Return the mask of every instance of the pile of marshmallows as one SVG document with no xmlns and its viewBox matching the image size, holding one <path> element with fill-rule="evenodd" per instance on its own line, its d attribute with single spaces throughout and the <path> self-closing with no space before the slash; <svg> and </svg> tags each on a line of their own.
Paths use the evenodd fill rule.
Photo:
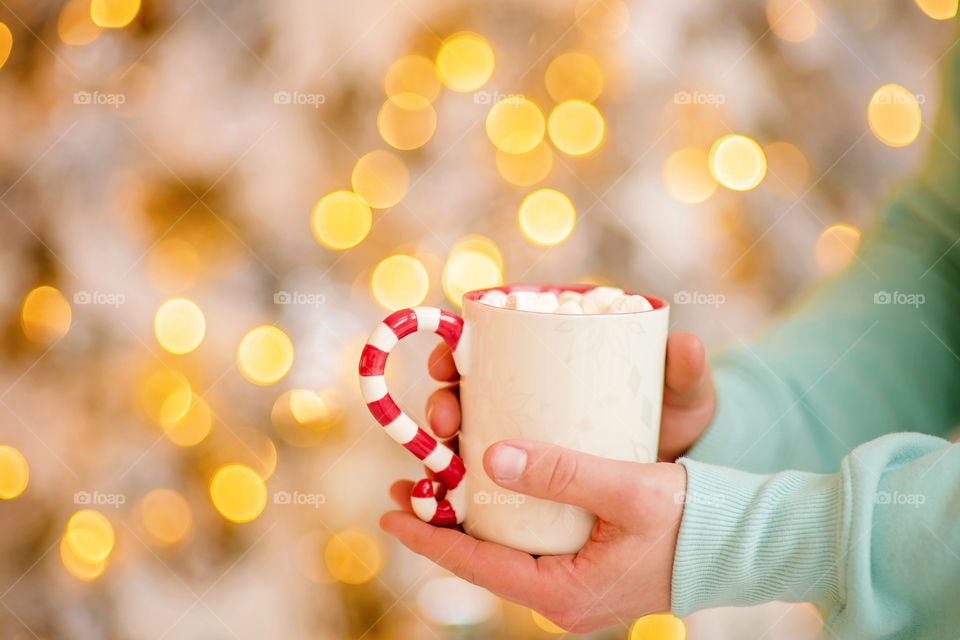
<svg viewBox="0 0 960 640">
<path fill-rule="evenodd" d="M 574 315 L 593 314 L 614 314 L 650 311 L 654 308 L 647 299 L 640 295 L 625 294 L 623 290 L 615 287 L 597 286 L 584 293 L 569 290 L 563 291 L 558 295 L 553 292 L 515 291 L 508 294 L 498 290 L 490 290 L 480 298 L 479 302 L 492 306 L 516 310 Z"/>
</svg>

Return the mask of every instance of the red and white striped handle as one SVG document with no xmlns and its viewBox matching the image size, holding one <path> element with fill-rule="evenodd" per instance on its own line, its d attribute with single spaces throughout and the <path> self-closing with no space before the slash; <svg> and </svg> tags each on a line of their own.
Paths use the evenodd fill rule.
<svg viewBox="0 0 960 640">
<path fill-rule="evenodd" d="M 463 321 L 460 317 L 434 307 L 416 307 L 397 311 L 390 315 L 372 332 L 362 352 L 359 367 L 361 393 L 372 415 L 383 427 L 387 434 L 416 456 L 439 480 L 436 487 L 432 479 L 424 478 L 415 484 L 411 496 L 412 509 L 420 519 L 434 524 L 445 525 L 461 523 L 466 513 L 465 465 L 460 457 L 421 428 L 399 408 L 387 390 L 384 373 L 387 356 L 400 339 L 416 332 L 433 332 L 440 336 L 455 354 L 463 331 Z"/>
</svg>

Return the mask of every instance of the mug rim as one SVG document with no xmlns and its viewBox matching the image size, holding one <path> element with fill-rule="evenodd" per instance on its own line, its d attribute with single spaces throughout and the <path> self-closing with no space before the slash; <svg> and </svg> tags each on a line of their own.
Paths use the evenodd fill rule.
<svg viewBox="0 0 960 640">
<path fill-rule="evenodd" d="M 517 283 L 472 290 L 462 294 L 462 304 L 468 301 L 480 303 L 480 298 L 486 293 L 492 291 L 500 291 L 507 294 L 514 291 L 533 291 L 538 293 L 553 292 L 558 294 L 563 291 L 573 291 L 579 293 L 584 293 L 596 287 L 609 285 L 575 284 L 549 284 Z M 624 290 L 625 295 L 641 295 L 650 302 L 653 309 L 645 311 L 640 311 L 621 313 L 584 314 L 578 315 L 564 315 L 565 318 L 584 318 L 610 316 L 620 317 L 638 315 L 668 309 L 669 305 L 665 300 L 645 294 Z M 484 305 L 496 310 L 541 315 L 558 315 L 534 311 L 502 308 L 490 305 Z"/>
</svg>

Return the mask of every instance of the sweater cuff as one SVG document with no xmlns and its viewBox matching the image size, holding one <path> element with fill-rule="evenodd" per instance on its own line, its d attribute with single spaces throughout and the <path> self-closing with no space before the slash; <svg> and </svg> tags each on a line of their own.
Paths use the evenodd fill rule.
<svg viewBox="0 0 960 640">
<path fill-rule="evenodd" d="M 672 609 L 677 616 L 684 616 L 700 609 L 719 606 L 747 606 L 774 600 L 828 604 L 840 599 L 840 553 L 843 531 L 842 500 L 839 476 L 790 471 L 772 475 L 758 475 L 683 458 L 677 461 L 687 469 L 687 490 L 673 567 L 672 588 Z"/>
</svg>

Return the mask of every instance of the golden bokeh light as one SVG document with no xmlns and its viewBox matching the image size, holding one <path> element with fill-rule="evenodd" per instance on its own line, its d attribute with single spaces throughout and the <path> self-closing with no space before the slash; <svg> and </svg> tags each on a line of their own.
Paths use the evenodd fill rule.
<svg viewBox="0 0 960 640">
<path fill-rule="evenodd" d="M 309 447 L 318 444 L 328 430 L 340 422 L 343 416 L 343 405 L 338 393 L 331 389 L 316 391 L 304 389 L 295 389 L 283 393 L 275 401 L 271 411 L 271 422 L 280 437 L 287 443 L 297 447 Z"/>
<path fill-rule="evenodd" d="M 362 584 L 369 581 L 379 572 L 382 562 L 382 553 L 379 545 L 375 539 L 365 532 L 358 530 L 344 530 L 330 538 L 326 545 L 324 552 L 324 559 L 327 569 L 332 577 L 341 582 L 349 584 Z"/>
<path fill-rule="evenodd" d="M 549 136 L 554 145 L 561 151 L 569 155 L 577 156 L 586 154 L 596 149 L 603 139 L 605 127 L 603 117 L 595 107 L 587 102 L 580 100 L 572 100 L 558 104 L 550 114 L 548 125 Z"/>
<path fill-rule="evenodd" d="M 180 238 L 168 236 L 157 242 L 146 257 L 146 266 L 151 283 L 159 290 L 165 293 L 174 293 L 182 291 L 192 285 L 196 280 L 200 272 L 202 265 L 199 253 L 194 245 Z"/>
<path fill-rule="evenodd" d="M 86 564 L 95 564 L 105 561 L 112 551 L 115 543 L 115 535 L 113 527 L 109 520 L 100 512 L 92 509 L 85 509 L 75 513 L 67 523 L 65 535 L 67 545 L 75 557 Z"/>
<path fill-rule="evenodd" d="M 330 194 L 321 199 L 314 208 L 311 222 L 314 235 L 319 242 L 332 249 L 346 249 L 357 245 L 367 236 L 372 225 L 372 214 L 369 206 L 351 191 L 340 190 Z"/>
<path fill-rule="evenodd" d="M 893 147 L 902 147 L 911 144 L 917 137 L 921 128 L 922 120 L 921 110 L 918 102 L 912 93 L 900 85 L 892 83 L 881 87 L 873 94 L 868 107 L 868 122 L 873 133 L 883 143 Z"/>
<path fill-rule="evenodd" d="M 185 538 L 192 525 L 192 513 L 188 502 L 180 493 L 174 490 L 161 488 L 150 491 L 140 501 L 139 510 L 142 523 L 155 542 L 163 546 L 175 544 Z"/>
<path fill-rule="evenodd" d="M 445 86 L 457 92 L 472 92 L 483 86 L 491 77 L 494 69 L 495 59 L 493 51 L 488 41 L 476 33 L 462 32 L 453 35 L 444 40 L 438 52 L 436 60 L 436 69 Z"/>
<path fill-rule="evenodd" d="M 567 631 L 557 625 L 541 614 L 533 610 L 530 610 L 533 622 L 538 628 L 547 633 L 552 634 L 564 634 L 568 633 Z"/>
<path fill-rule="evenodd" d="M 568 237 L 574 228 L 576 217 L 575 210 L 570 200 L 561 192 L 551 189 L 540 189 L 529 194 L 520 205 L 518 216 L 519 225 L 524 235 L 533 243 L 544 246 L 551 246 L 560 243 Z"/>
<path fill-rule="evenodd" d="M 807 189 L 810 181 L 810 167 L 805 155 L 797 146 L 785 141 L 776 141 L 764 147 L 764 154 L 767 160 L 767 173 L 770 178 L 767 182 L 767 186 L 785 196 L 791 197 L 798 197 Z"/>
<path fill-rule="evenodd" d="M 103 30 L 92 21 L 89 8 L 90 4 L 89 0 L 70 0 L 61 9 L 58 19 L 58 35 L 65 44 L 75 46 L 81 46 L 94 41 Z"/>
<path fill-rule="evenodd" d="M 29 480 L 29 470 L 27 462 L 19 450 L 9 445 L 0 445 L 0 499 L 8 500 L 16 498 L 21 495 L 26 488 Z"/>
<path fill-rule="evenodd" d="M 683 620 L 667 613 L 649 615 L 638 619 L 631 625 L 628 636 L 628 640 L 686 640 L 686 629 Z"/>
<path fill-rule="evenodd" d="M 156 312 L 154 322 L 154 331 L 159 344 L 166 350 L 175 354 L 185 354 L 191 352 L 199 346 L 205 335 L 206 326 L 204 314 L 196 303 L 186 298 L 175 298 L 162 303 Z"/>
<path fill-rule="evenodd" d="M 541 143 L 528 152 L 521 154 L 510 154 L 497 149 L 496 154 L 496 166 L 500 174 L 507 182 L 516 186 L 529 187 L 541 182 L 549 175 L 553 165 L 553 152 L 547 144 Z"/>
<path fill-rule="evenodd" d="M 375 269 L 371 279 L 371 290 L 376 301 L 383 307 L 391 311 L 419 305 L 424 299 L 429 289 L 429 277 L 426 269 L 420 261 L 411 256 L 399 254 L 388 257 L 380 262 Z"/>
<path fill-rule="evenodd" d="M 853 259 L 860 241 L 860 232 L 856 227 L 846 224 L 834 224 L 823 231 L 816 242 L 816 260 L 819 271 L 823 274 L 828 275 L 836 273 L 846 267 Z"/>
<path fill-rule="evenodd" d="M 546 69 L 545 80 L 547 91 L 554 100 L 559 103 L 571 100 L 582 100 L 588 102 L 594 102 L 602 92 L 604 84 L 604 77 L 602 69 L 596 60 L 591 56 L 582 52 L 573 51 L 562 54 L 553 59 Z"/>
<path fill-rule="evenodd" d="M 399 156 L 386 150 L 377 150 L 366 154 L 359 159 L 354 167 L 351 178 L 353 190 L 357 197 L 371 207 L 381 209 L 392 207 L 402 199 L 408 189 L 410 175 L 407 166 Z"/>
<path fill-rule="evenodd" d="M 708 154 L 706 150 L 694 147 L 687 147 L 679 150 L 670 155 L 665 163 L 663 170 L 663 180 L 668 192 L 678 201 L 688 204 L 694 204 L 704 202 L 714 193 L 717 187 L 717 182 L 709 170 L 708 165 Z"/>
<path fill-rule="evenodd" d="M 287 335 L 277 327 L 269 325 L 262 325 L 251 330 L 244 336 L 238 348 L 237 362 L 241 372 L 249 381 L 259 385 L 267 385 L 275 383 L 286 375 L 293 363 L 294 351 L 292 343 Z"/>
<path fill-rule="evenodd" d="M 70 305 L 59 290 L 51 286 L 44 285 L 31 290 L 24 300 L 21 311 L 21 324 L 24 334 L 30 341 L 41 344 L 47 344 L 57 340 L 67 333 L 71 325 L 72 313 Z"/>
<path fill-rule="evenodd" d="M 538 106 L 530 100 L 522 96 L 508 96 L 498 101 L 489 111 L 485 123 L 487 136 L 497 149 L 510 154 L 523 154 L 535 148 L 543 138 L 545 126 L 544 117 Z"/>
<path fill-rule="evenodd" d="M 106 28 L 121 28 L 127 26 L 136 16 L 140 9 L 141 0 L 90 0 L 90 14 L 93 21 L 96 25 Z"/>
<path fill-rule="evenodd" d="M 947 20 L 955 17 L 958 12 L 958 0 L 915 0 L 918 7 L 928 16 L 937 20 Z"/>
<path fill-rule="evenodd" d="M 324 424 L 328 422 L 332 412 L 332 408 L 327 400 L 318 393 L 308 389 L 295 389 L 290 391 L 289 404 L 292 415 L 297 422 L 304 425 Z"/>
<path fill-rule="evenodd" d="M 410 150 L 418 148 L 427 143 L 435 132 L 437 121 L 436 112 L 428 99 L 415 93 L 401 93 L 389 97 L 379 111 L 377 119 L 377 128 L 383 140 L 393 147 L 400 150 Z"/>
<path fill-rule="evenodd" d="M 178 446 L 185 447 L 193 446 L 204 440 L 210 432 L 212 425 L 212 414 L 207 404 L 199 396 L 192 396 L 187 403 L 186 411 L 181 411 L 184 401 L 179 392 L 171 396 L 165 404 L 161 421 L 164 429 L 164 434 L 169 441 Z M 169 410 L 170 418 L 166 419 L 166 412 L 167 402 L 173 405 Z"/>
<path fill-rule="evenodd" d="M 384 82 L 384 90 L 388 97 L 404 93 L 410 93 L 422 96 L 431 102 L 435 100 L 441 89 L 441 83 L 434 64 L 431 60 L 421 55 L 412 54 L 401 57 L 390 66 L 386 74 Z"/>
<path fill-rule="evenodd" d="M 760 146 L 753 140 L 745 136 L 732 134 L 721 137 L 713 144 L 708 156 L 708 166 L 711 173 L 718 182 L 727 188 L 738 191 L 745 191 L 755 188 L 763 179 L 766 173 L 766 159 Z"/>
<path fill-rule="evenodd" d="M 265 508 L 267 500 L 267 491 L 263 478 L 249 467 L 237 464 L 222 466 L 214 475 L 209 486 L 210 498 L 217 511 L 227 520 L 238 523 L 250 522 L 258 517 Z"/>
<path fill-rule="evenodd" d="M 77 557 L 71 549 L 69 542 L 69 534 L 65 534 L 60 540 L 59 549 L 61 560 L 64 566 L 69 573 L 80 580 L 87 581 L 92 581 L 99 577 L 103 572 L 105 568 L 105 561 L 91 563 L 85 562 Z"/>
<path fill-rule="evenodd" d="M 766 7 L 766 17 L 771 30 L 779 37 L 790 42 L 802 42 L 813 36 L 818 26 L 818 18 L 813 6 L 806 0 L 768 0 Z"/>
<path fill-rule="evenodd" d="M 502 267 L 487 253 L 471 249 L 463 249 L 451 252 L 445 264 L 441 278 L 442 287 L 449 300 L 459 307 L 462 303 L 462 295 L 471 290 L 503 285 Z"/>
<path fill-rule="evenodd" d="M 623 35 L 629 27 L 630 15 L 627 5 L 621 0 L 578 0 L 575 9 L 575 15 L 576 25 L 586 34 L 596 38 L 614 40 Z"/>
<path fill-rule="evenodd" d="M 13 42 L 13 38 L 12 33 L 6 23 L 0 22 L 0 68 L 2 68 L 6 62 L 12 50 Z"/>
<path fill-rule="evenodd" d="M 450 255 L 458 252 L 467 251 L 474 251 L 489 257 L 496 265 L 499 269 L 503 269 L 504 263 L 502 253 L 496 243 L 491 239 L 481 235 L 475 234 L 471 234 L 461 238 L 451 247 Z"/>
<path fill-rule="evenodd" d="M 147 417 L 159 425 L 165 426 L 180 420 L 190 408 L 193 396 L 189 382 L 181 373 L 165 368 L 160 368 L 152 372 L 143 379 L 139 386 L 140 403 Z"/>
</svg>

